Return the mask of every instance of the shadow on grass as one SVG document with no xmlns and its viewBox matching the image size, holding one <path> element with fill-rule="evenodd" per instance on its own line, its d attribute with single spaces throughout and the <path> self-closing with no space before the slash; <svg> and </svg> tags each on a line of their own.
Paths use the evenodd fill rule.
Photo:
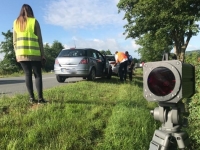
<svg viewBox="0 0 200 150">
<path fill-rule="evenodd" d="M 105 83 L 120 84 L 127 84 L 131 83 L 137 85 L 137 86 L 142 88 L 143 86 L 143 77 L 141 76 L 133 76 L 133 80 L 131 81 L 130 82 L 128 78 L 127 81 L 121 81 L 120 82 L 119 77 L 115 76 L 110 79 L 104 78 L 96 78 L 94 82 L 99 83 Z"/>
<path fill-rule="evenodd" d="M 103 101 L 95 100 L 97 101 L 81 100 L 63 100 L 59 101 L 52 101 L 49 103 L 57 103 L 62 105 L 62 104 L 66 105 L 64 104 L 70 104 L 85 105 L 99 105 L 111 107 L 114 107 L 118 105 L 124 106 L 128 108 L 135 108 L 133 107 L 142 108 L 147 108 L 146 103 L 134 101 L 129 100 L 117 101 L 113 102 L 115 101 L 109 102 L 111 101 Z"/>
<path fill-rule="evenodd" d="M 133 79 L 134 84 L 141 88 L 143 88 L 143 77 L 141 76 L 134 76 Z"/>
</svg>

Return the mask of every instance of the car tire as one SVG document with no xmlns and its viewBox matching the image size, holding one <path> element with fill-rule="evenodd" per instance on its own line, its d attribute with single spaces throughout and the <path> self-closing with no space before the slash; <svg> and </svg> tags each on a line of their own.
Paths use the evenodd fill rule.
<svg viewBox="0 0 200 150">
<path fill-rule="evenodd" d="M 56 75 L 56 78 L 59 83 L 61 83 L 65 82 L 66 79 L 67 78 L 62 76 Z"/>
<path fill-rule="evenodd" d="M 94 68 L 92 68 L 89 75 L 87 79 L 90 81 L 94 81 L 96 77 L 96 72 Z"/>
<path fill-rule="evenodd" d="M 111 79 L 112 73 L 112 69 L 111 67 L 107 76 L 107 79 Z"/>
</svg>

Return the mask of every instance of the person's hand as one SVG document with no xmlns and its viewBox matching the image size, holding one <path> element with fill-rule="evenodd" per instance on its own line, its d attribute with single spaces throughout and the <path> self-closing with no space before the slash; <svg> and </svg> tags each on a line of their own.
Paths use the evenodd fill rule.
<svg viewBox="0 0 200 150">
<path fill-rule="evenodd" d="M 46 59 L 43 55 L 42 57 L 42 58 L 41 62 L 43 68 L 46 64 Z"/>
<path fill-rule="evenodd" d="M 43 59 L 46 60 L 45 56 L 42 56 L 42 61 Z"/>
</svg>

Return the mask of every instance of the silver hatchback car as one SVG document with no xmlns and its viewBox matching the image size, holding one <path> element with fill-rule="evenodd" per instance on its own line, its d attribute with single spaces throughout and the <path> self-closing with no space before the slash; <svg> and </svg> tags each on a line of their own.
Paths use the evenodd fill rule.
<svg viewBox="0 0 200 150">
<path fill-rule="evenodd" d="M 104 76 L 110 79 L 112 75 L 112 68 L 105 56 L 104 56 L 97 50 L 89 48 L 73 48 L 71 49 L 63 49 L 55 60 L 54 69 L 55 74 L 58 82 L 63 82 L 67 79 L 65 78 L 74 77 L 83 77 L 83 79 L 93 80 L 97 77 L 104 77 Z"/>
</svg>

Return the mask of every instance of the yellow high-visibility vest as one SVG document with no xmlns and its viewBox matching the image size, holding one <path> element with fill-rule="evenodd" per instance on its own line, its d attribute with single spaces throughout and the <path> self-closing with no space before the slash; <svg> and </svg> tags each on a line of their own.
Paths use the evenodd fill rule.
<svg viewBox="0 0 200 150">
<path fill-rule="evenodd" d="M 16 19 L 14 22 L 14 29 L 17 34 L 16 48 L 15 51 L 16 56 L 24 55 L 39 56 L 41 55 L 38 39 L 38 37 L 34 34 L 35 22 L 36 21 L 35 18 L 27 18 L 27 20 L 26 29 L 22 32 L 21 33 L 20 28 L 18 28 L 16 24 Z"/>
</svg>

